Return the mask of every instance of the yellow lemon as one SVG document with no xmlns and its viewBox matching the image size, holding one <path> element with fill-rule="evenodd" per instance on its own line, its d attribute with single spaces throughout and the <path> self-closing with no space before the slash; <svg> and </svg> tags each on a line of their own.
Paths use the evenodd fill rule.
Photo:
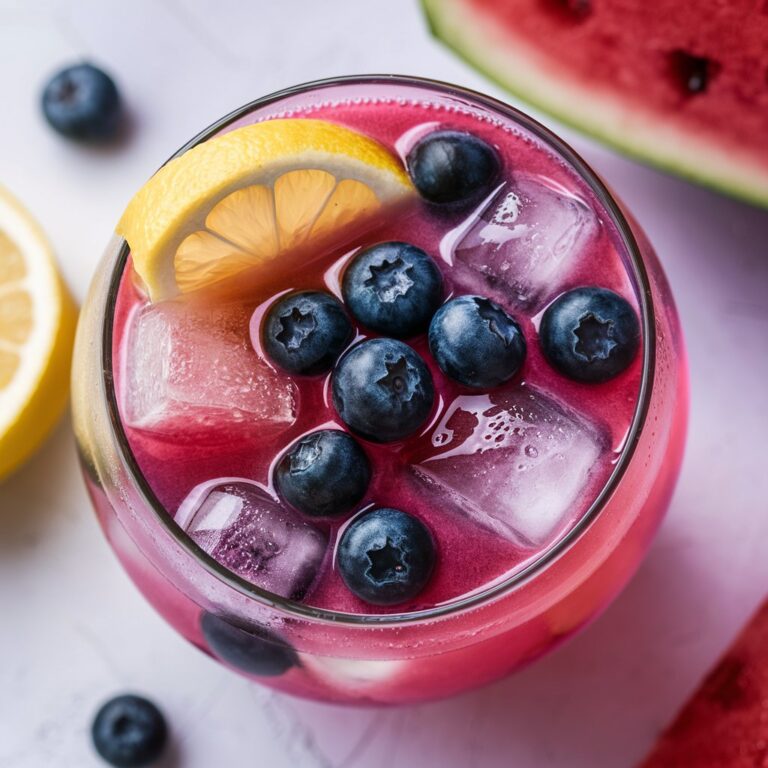
<svg viewBox="0 0 768 768">
<path fill-rule="evenodd" d="M 306 246 L 326 246 L 342 239 L 352 226 L 374 218 L 385 206 L 407 199 L 415 192 L 399 160 L 372 138 L 324 120 L 303 119 L 276 119 L 240 128 L 195 146 L 160 169 L 130 202 L 116 230 L 130 245 L 135 270 L 142 279 L 153 302 L 209 286 L 251 268 L 269 265 L 277 258 Z"/>
<path fill-rule="evenodd" d="M 40 228 L 24 208 L 4 189 L 0 188 L 0 477 L 5 476 L 23 462 L 43 440 L 60 416 L 68 398 L 70 362 L 76 317 L 75 306 L 57 271 L 50 247 Z"/>
</svg>

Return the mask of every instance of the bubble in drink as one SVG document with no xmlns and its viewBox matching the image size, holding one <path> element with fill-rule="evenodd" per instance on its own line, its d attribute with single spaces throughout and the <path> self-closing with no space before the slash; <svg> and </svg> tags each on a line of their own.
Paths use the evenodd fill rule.
<svg viewBox="0 0 768 768">
<path fill-rule="evenodd" d="M 465 515 L 474 522 L 526 547 L 541 547 L 552 541 L 583 509 L 579 502 L 588 486 L 593 468 L 607 445 L 597 430 L 561 408 L 554 400 L 530 387 L 517 386 L 489 394 L 461 396 L 451 405 L 431 436 L 432 452 L 413 465 L 413 471 L 431 493 L 435 503 Z"/>
<path fill-rule="evenodd" d="M 199 546 L 221 564 L 257 586 L 287 598 L 300 599 L 305 596 L 315 579 L 322 564 L 327 546 L 326 537 L 296 513 L 280 504 L 259 484 L 243 479 L 220 479 L 197 486 L 179 507 L 175 520 Z"/>
<path fill-rule="evenodd" d="M 473 223 L 467 221 L 447 236 L 446 243 L 454 242 L 453 257 L 456 266 L 466 268 L 472 291 L 498 287 L 510 292 L 513 302 L 524 307 L 530 306 L 546 292 L 551 293 L 566 277 L 571 266 L 576 263 L 585 246 L 599 233 L 599 222 L 593 210 L 577 195 L 542 177 L 518 175 L 498 191 Z"/>
<path fill-rule="evenodd" d="M 129 426 L 171 436 L 194 431 L 204 440 L 229 440 L 234 431 L 276 429 L 290 425 L 295 417 L 295 386 L 288 378 L 277 373 L 253 351 L 248 338 L 250 313 L 241 305 L 199 306 L 180 301 L 147 306 L 137 311 L 129 331 L 126 352 L 132 362 L 127 371 L 122 396 L 122 415 Z"/>
</svg>

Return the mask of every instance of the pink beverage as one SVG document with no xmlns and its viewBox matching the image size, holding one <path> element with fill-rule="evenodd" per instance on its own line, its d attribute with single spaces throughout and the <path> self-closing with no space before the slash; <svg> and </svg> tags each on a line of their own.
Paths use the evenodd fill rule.
<svg viewBox="0 0 768 768">
<path fill-rule="evenodd" d="M 445 696 L 495 679 L 552 648 L 601 610 L 634 572 L 668 503 L 681 460 L 687 407 L 684 355 L 675 309 L 660 267 L 639 228 L 627 219 L 592 172 L 566 146 L 529 118 L 485 97 L 443 85 L 400 77 L 327 81 L 278 94 L 234 113 L 196 141 L 272 118 L 325 120 L 374 138 L 405 165 L 420 193 L 341 247 L 320 248 L 300 263 L 278 260 L 262 282 L 243 280 L 245 289 L 150 303 L 124 243 L 115 248 L 82 319 L 75 374 L 75 419 L 89 487 L 103 527 L 125 566 L 150 601 L 188 639 L 228 666 L 284 691 L 333 701 L 398 703 Z M 475 162 L 451 177 L 463 185 L 489 157 L 494 165 L 478 193 L 448 204 L 429 198 L 441 192 L 463 151 Z M 322 329 L 324 368 L 312 370 L 289 350 L 306 349 Z M 384 318 L 384 306 L 411 291 L 414 307 Z"/>
</svg>

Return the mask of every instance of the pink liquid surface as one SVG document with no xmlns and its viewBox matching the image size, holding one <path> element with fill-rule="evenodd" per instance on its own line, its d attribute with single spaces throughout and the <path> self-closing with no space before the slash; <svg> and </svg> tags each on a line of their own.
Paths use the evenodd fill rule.
<svg viewBox="0 0 768 768">
<path fill-rule="evenodd" d="M 472 215 L 470 210 L 447 212 L 416 202 L 344 252 L 320 253 L 297 274 L 286 273 L 277 294 L 294 289 L 329 290 L 341 299 L 339 281 L 343 268 L 359 248 L 385 240 L 403 240 L 425 249 L 442 269 L 447 297 L 468 293 L 490 296 L 519 321 L 528 343 L 525 365 L 513 381 L 497 389 L 515 391 L 524 383 L 551 398 L 601 435 L 602 450 L 580 495 L 552 539 L 537 548 L 523 546 L 476 523 L 439 502 L 414 475 L 411 464 L 440 451 L 439 425 L 451 407 L 462 404 L 468 396 L 478 396 L 446 378 L 432 360 L 424 336 L 408 341 L 429 364 L 438 395 L 431 420 L 419 435 L 403 443 L 381 445 L 361 440 L 373 466 L 373 479 L 364 500 L 355 512 L 374 506 L 392 506 L 416 515 L 431 529 L 438 547 L 438 564 L 430 582 L 414 602 L 395 607 L 398 612 L 433 607 L 483 589 L 525 565 L 563 534 L 586 511 L 607 480 L 623 446 L 637 402 L 642 354 L 619 376 L 604 384 L 581 384 L 559 375 L 543 358 L 537 336 L 538 321 L 545 307 L 565 290 L 582 285 L 597 285 L 617 291 L 637 309 L 637 301 L 616 233 L 586 186 L 554 155 L 508 125 L 479 119 L 474 115 L 416 104 L 361 104 L 316 107 L 301 114 L 334 121 L 370 135 L 402 157 L 420 136 L 438 127 L 470 131 L 498 148 L 507 183 L 522 173 L 581 197 L 594 211 L 601 224 L 573 264 L 558 274 L 536 300 L 523 307 L 506 288 L 491 285 L 481 275 L 454 267 L 451 246 L 456 230 Z M 172 516 L 195 485 L 221 477 L 245 477 L 271 487 L 271 465 L 297 437 L 324 426 L 344 427 L 328 398 L 328 376 L 294 380 L 298 392 L 295 423 L 284 429 L 259 428 L 259 424 L 211 425 L 195 432 L 181 419 L 177 431 L 158 433 L 123 422 L 131 448 L 154 493 Z M 347 519 L 316 524 L 327 533 L 330 541 L 320 573 L 304 601 L 314 606 L 352 613 L 380 613 L 382 609 L 367 604 L 348 591 L 333 565 L 334 544 Z M 118 296 L 115 316 L 113 353 L 117 392 L 122 393 L 133 358 L 127 346 L 131 325 L 145 304 L 129 260 Z M 249 297 L 242 305 L 242 343 L 249 345 L 249 316 L 256 311 L 253 328 L 276 295 L 274 287 L 269 292 Z M 460 416 L 446 424 L 457 433 L 464 428 Z M 372 336 L 358 327 L 358 338 Z"/>
</svg>

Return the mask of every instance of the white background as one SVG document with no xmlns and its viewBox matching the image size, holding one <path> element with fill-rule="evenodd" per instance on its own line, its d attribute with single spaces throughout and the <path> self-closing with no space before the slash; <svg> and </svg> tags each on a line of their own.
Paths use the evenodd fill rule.
<svg viewBox="0 0 768 768">
<path fill-rule="evenodd" d="M 676 293 L 689 343 L 693 388 L 688 456 L 671 512 L 641 571 L 618 601 L 594 625 L 561 650 L 514 677 L 486 689 L 445 702 L 400 710 L 347 710 L 277 696 L 231 675 L 176 637 L 146 605 L 118 567 L 96 525 L 79 477 L 68 418 L 32 462 L 0 487 L 0 768 L 86 768 L 99 765 L 86 738 L 90 717 L 101 699 L 128 688 L 149 694 L 165 709 L 175 734 L 173 753 L 165 765 L 177 768 L 410 766 L 620 768 L 633 766 L 762 597 L 768 582 L 768 479 L 765 438 L 768 421 L 768 252 L 768 214 L 637 165 L 563 132 L 629 204 L 659 250 Z M 393 72 L 431 76 L 498 93 L 429 37 L 415 2 L 176 0 L 37 2 L 0 0 L 0 179 L 36 213 L 54 243 L 68 281 L 80 299 L 125 202 L 161 162 L 197 131 L 236 106 L 280 87 L 323 76 L 371 72 Z M 52 70 L 86 56 L 113 72 L 130 107 L 134 131 L 124 146 L 107 151 L 71 146 L 50 131 L 39 115 L 39 90 Z"/>
</svg>

